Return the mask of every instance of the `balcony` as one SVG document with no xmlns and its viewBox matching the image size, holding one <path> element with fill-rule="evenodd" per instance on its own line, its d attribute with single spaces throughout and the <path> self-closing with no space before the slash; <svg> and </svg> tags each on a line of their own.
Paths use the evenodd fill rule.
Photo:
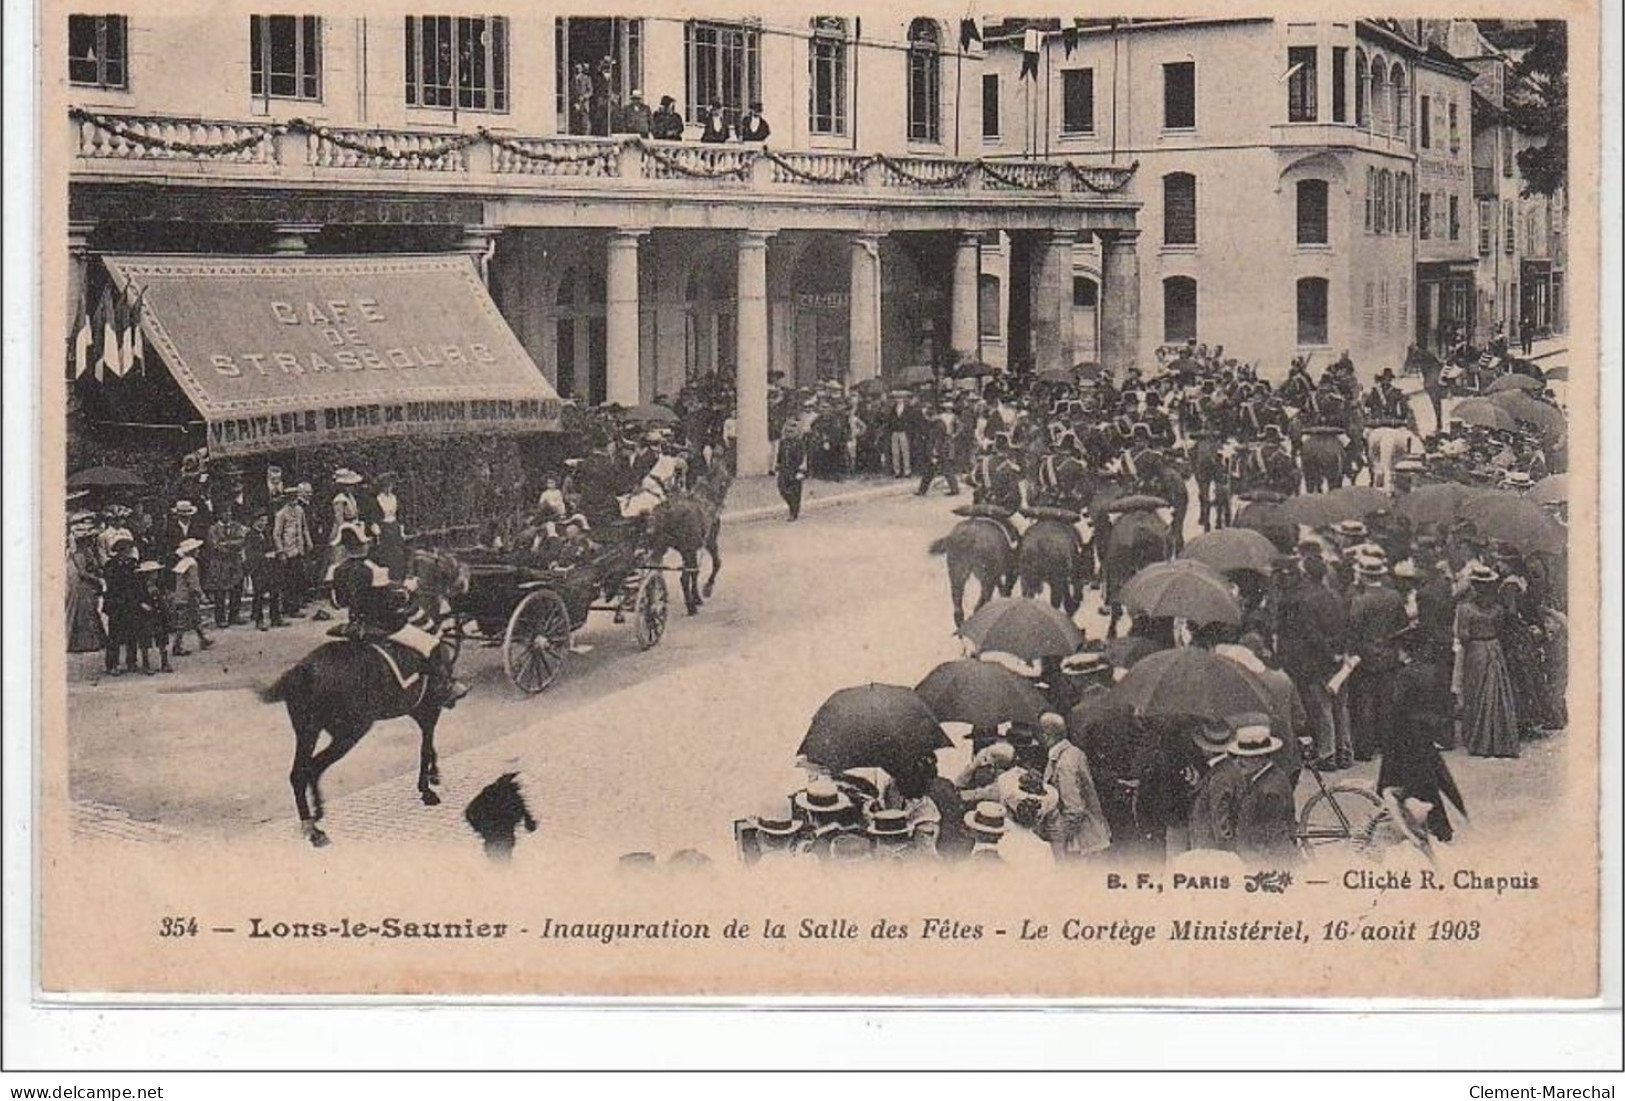
<svg viewBox="0 0 1625 1101">
<path fill-rule="evenodd" d="M 1403 156 L 1411 154 L 1410 135 L 1381 133 L 1349 123 L 1316 122 L 1275 124 L 1270 127 L 1270 144 L 1277 149 L 1348 149 Z"/>
<path fill-rule="evenodd" d="M 1484 166 L 1474 165 L 1472 169 L 1473 195 L 1474 199 L 1493 199 L 1498 197 L 1496 174 L 1493 166 Z"/>
<path fill-rule="evenodd" d="M 70 111 L 74 182 L 152 180 L 173 184 L 197 183 L 305 187 L 313 185 L 423 193 L 455 192 L 469 197 L 700 201 L 736 198 L 744 202 L 799 201 L 833 207 L 903 206 L 925 211 L 950 205 L 957 211 L 1086 208 L 1099 214 L 1094 228 L 1132 228 L 1135 203 L 1122 194 L 1137 166 L 1081 165 L 1066 161 L 1021 162 L 833 151 L 783 151 L 763 147 L 650 141 L 636 137 L 511 136 L 486 130 L 447 132 L 364 130 L 302 122 L 224 121 Z"/>
</svg>

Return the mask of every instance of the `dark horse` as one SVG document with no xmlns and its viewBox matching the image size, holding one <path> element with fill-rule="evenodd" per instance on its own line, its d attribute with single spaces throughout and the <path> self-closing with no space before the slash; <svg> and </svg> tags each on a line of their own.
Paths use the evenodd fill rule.
<svg viewBox="0 0 1625 1101">
<path fill-rule="evenodd" d="M 1079 576 L 1082 553 L 1081 541 L 1075 527 L 1055 519 L 1038 519 L 1023 533 L 1018 552 L 1018 570 L 1023 596 L 1034 597 L 1048 584 L 1050 604 L 1057 609 L 1064 608 L 1069 615 L 1075 615 L 1083 600 Z"/>
<path fill-rule="evenodd" d="M 1409 349 L 1404 367 L 1406 374 L 1415 372 L 1421 375 L 1424 390 L 1429 400 L 1435 419 L 1435 434 L 1443 431 L 1442 401 L 1447 391 L 1447 384 L 1441 376 L 1445 365 L 1435 354 L 1412 345 Z"/>
<path fill-rule="evenodd" d="M 1335 431 L 1320 429 L 1306 429 L 1302 435 L 1300 447 L 1300 461 L 1306 493 L 1320 493 L 1342 487 L 1348 471 L 1348 453 Z"/>
<path fill-rule="evenodd" d="M 1232 516 L 1230 463 L 1223 450 L 1225 441 L 1216 433 L 1196 436 L 1191 455 L 1192 470 L 1197 489 L 1200 525 L 1204 532 L 1229 526 Z"/>
<path fill-rule="evenodd" d="M 1109 615 L 1107 638 L 1115 638 L 1123 611 L 1122 591 L 1129 579 L 1146 566 L 1165 561 L 1171 556 L 1172 540 L 1168 526 L 1154 511 L 1136 511 L 1115 517 L 1106 546 L 1104 560 L 1104 603 Z"/>
<path fill-rule="evenodd" d="M 984 517 L 971 517 L 959 522 L 948 535 L 931 543 L 929 551 L 933 555 L 946 553 L 955 626 L 962 626 L 965 619 L 963 604 L 966 582 L 973 575 L 977 578 L 980 590 L 976 606 L 972 611 L 978 610 L 990 600 L 996 591 L 1005 596 L 1010 595 L 1015 585 L 1017 554 L 999 521 Z"/>
<path fill-rule="evenodd" d="M 669 550 L 676 550 L 682 558 L 681 583 L 687 614 L 696 615 L 705 599 L 711 596 L 721 564 L 718 542 L 722 509 L 733 478 L 724 470 L 720 469 L 696 481 L 689 491 L 673 495 L 649 513 L 645 546 L 657 560 Z M 699 552 L 703 548 L 711 559 L 710 572 L 702 587 L 699 581 Z"/>
<path fill-rule="evenodd" d="M 319 782 L 326 770 L 345 756 L 379 720 L 409 717 L 420 727 L 421 739 L 418 790 L 425 806 L 439 805 L 440 799 L 431 786 L 440 782 L 433 735 L 442 709 L 439 701 L 429 698 L 427 669 L 419 667 L 411 684 L 404 688 L 386 661 L 370 644 L 339 639 L 319 646 L 260 693 L 264 702 L 284 702 L 297 740 L 289 777 L 302 827 L 313 846 L 326 846 L 329 837 L 316 825 L 324 815 Z M 436 622 L 446 613 L 449 598 L 467 589 L 467 568 L 443 552 L 420 550 L 412 553 L 411 574 L 418 580 L 417 602 Z M 329 741 L 319 752 L 316 746 L 324 730 Z"/>
</svg>

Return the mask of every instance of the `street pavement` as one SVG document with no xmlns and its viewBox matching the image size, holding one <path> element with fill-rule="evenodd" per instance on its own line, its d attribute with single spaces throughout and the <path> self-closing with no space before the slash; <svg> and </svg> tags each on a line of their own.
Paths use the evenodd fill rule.
<svg viewBox="0 0 1625 1101">
<path fill-rule="evenodd" d="M 662 644 L 640 653 L 631 628 L 594 613 L 558 682 L 537 697 L 523 696 L 505 680 L 499 649 L 467 645 L 458 669 L 475 690 L 439 724 L 443 805 L 424 808 L 415 794 L 418 731 L 408 719 L 381 723 L 324 778 L 325 829 L 334 840 L 478 843 L 460 814 L 476 791 L 505 771 L 516 771 L 542 828 L 520 844 L 537 857 L 560 845 L 573 853 L 669 852 L 690 846 L 722 860 L 732 852 L 732 821 L 801 785 L 792 758 L 814 710 L 835 689 L 871 681 L 912 686 L 938 662 L 960 656 L 950 614 L 944 565 L 926 547 L 956 522 L 940 490 L 922 500 L 892 483 L 823 488 L 824 507 L 791 524 L 779 518 L 726 523 L 721 537 L 724 565 L 713 599 L 692 619 L 677 604 Z M 321 641 L 325 624 L 304 621 L 274 632 L 237 628 L 217 633 L 213 650 L 180 659 L 172 676 L 102 678 L 99 655 L 70 656 L 70 784 L 77 832 L 139 841 L 245 838 L 303 846 L 287 779 L 293 738 L 282 706 L 262 704 L 253 692 Z M 1518 761 L 1481 761 L 1456 750 L 1448 755 L 1474 817 L 1457 842 L 1464 849 L 1516 828 L 1562 797 L 1566 737 L 1528 743 Z M 1089 593 L 1080 621 L 1092 638 L 1104 632 L 1097 593 Z M 1372 782 L 1370 764 L 1328 778 Z M 1300 801 L 1313 789 L 1306 775 Z"/>
</svg>

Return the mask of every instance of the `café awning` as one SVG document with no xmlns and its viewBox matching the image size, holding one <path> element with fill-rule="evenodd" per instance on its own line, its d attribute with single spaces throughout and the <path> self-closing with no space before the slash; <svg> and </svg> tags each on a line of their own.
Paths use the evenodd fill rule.
<svg viewBox="0 0 1625 1101">
<path fill-rule="evenodd" d="M 363 438 L 504 434 L 559 429 L 561 400 L 500 315 L 469 257 L 454 255 L 311 257 L 104 256 L 115 285 L 140 304 L 142 331 L 206 423 L 211 453 L 237 455 Z"/>
</svg>

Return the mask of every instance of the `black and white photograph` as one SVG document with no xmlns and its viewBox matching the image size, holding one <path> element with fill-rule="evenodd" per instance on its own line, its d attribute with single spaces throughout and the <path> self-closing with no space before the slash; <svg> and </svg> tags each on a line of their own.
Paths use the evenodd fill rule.
<svg viewBox="0 0 1625 1101">
<path fill-rule="evenodd" d="M 47 3 L 40 14 L 43 270 L 39 818 L 42 994 L 821 994 L 1583 998 L 1599 993 L 1600 761 L 1596 14 L 1370 19 L 1341 13 L 1034 16 L 939 10 L 614 10 L 526 4 L 445 16 L 326 4 L 284 15 L 228 4 L 98 13 Z"/>
</svg>

